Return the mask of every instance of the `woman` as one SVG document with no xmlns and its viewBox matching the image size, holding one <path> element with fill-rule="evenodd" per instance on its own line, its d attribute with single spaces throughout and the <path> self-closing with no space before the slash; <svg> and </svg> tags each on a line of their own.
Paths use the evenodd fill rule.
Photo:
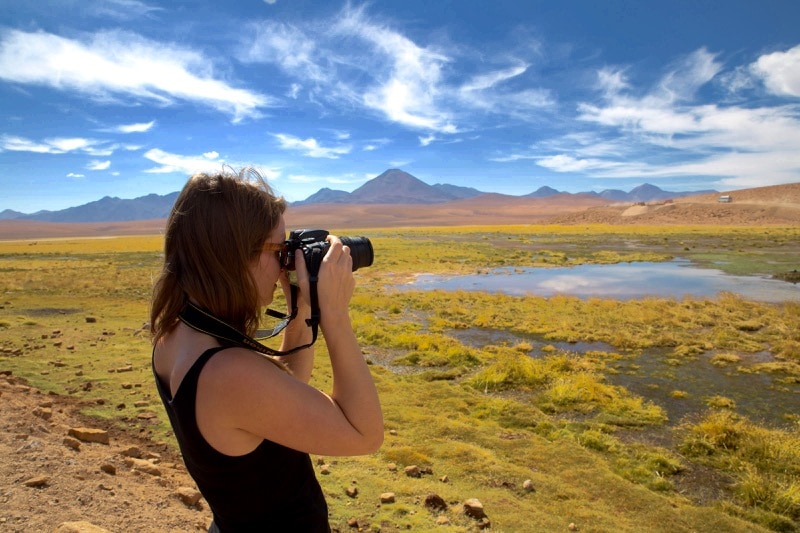
<svg viewBox="0 0 800 533">
<path fill-rule="evenodd" d="M 383 422 L 377 392 L 350 323 L 348 307 L 355 285 L 349 249 L 336 237 L 329 237 L 330 246 L 322 262 L 317 282 L 321 329 L 328 348 L 333 374 L 333 390 L 329 396 L 307 384 L 313 368 L 314 346 L 283 357 L 270 357 L 220 340 L 186 325 L 179 317 L 188 302 L 252 337 L 258 326 L 262 308 L 270 304 L 279 283 L 290 302 L 288 277 L 279 260 L 285 243 L 284 200 L 275 196 L 264 180 L 251 169 L 238 174 L 196 175 L 190 178 L 175 203 L 166 226 L 164 268 L 155 285 L 151 313 L 151 330 L 154 342 L 153 365 L 157 385 L 189 471 L 212 510 L 214 520 L 209 531 L 329 531 L 326 503 L 308 455 L 365 455 L 378 449 L 383 439 Z M 311 331 L 304 320 L 310 316 L 308 276 L 301 250 L 297 250 L 295 260 L 300 295 L 297 299 L 297 315 L 284 330 L 282 351 L 311 343 Z"/>
</svg>

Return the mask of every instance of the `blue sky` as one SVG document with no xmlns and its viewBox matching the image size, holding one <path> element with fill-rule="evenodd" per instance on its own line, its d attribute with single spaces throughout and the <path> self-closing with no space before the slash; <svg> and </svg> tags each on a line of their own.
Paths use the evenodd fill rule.
<svg viewBox="0 0 800 533">
<path fill-rule="evenodd" d="M 351 191 L 389 168 L 402 168 L 426 182 L 471 186 L 483 191 L 522 195 L 546 185 L 568 192 L 631 188 L 646 182 L 673 191 L 740 188 L 800 182 L 800 6 L 796 0 L 740 1 L 668 1 L 410 0 L 361 3 L 313 0 L 171 0 L 3 0 L 0 22 L 0 208 L 26 212 L 61 209 L 110 196 L 126 198 L 177 191 L 192 172 L 256 166 L 289 201 L 301 200 L 324 187 Z"/>
</svg>

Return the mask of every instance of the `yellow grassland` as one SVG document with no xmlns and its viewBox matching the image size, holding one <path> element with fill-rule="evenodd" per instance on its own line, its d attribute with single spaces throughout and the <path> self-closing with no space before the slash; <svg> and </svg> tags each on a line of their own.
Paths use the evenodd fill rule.
<svg viewBox="0 0 800 533">
<path fill-rule="evenodd" d="M 627 261 L 664 261 L 681 255 L 699 262 L 724 260 L 731 272 L 774 273 L 790 270 L 800 262 L 800 229 L 684 226 L 658 227 L 518 225 L 346 230 L 346 235 L 369 235 L 375 247 L 375 264 L 356 273 L 359 285 L 351 308 L 355 329 L 370 363 L 384 406 L 387 436 L 381 451 L 367 457 L 329 458 L 337 467 L 320 479 L 330 502 L 332 525 L 345 532 L 348 518 L 358 516 L 386 531 L 417 530 L 474 531 L 475 523 L 452 504 L 474 497 L 482 501 L 495 531 L 566 531 L 571 523 L 581 531 L 796 531 L 800 526 L 800 418 L 789 416 L 782 427 L 763 427 L 743 416 L 724 397 L 710 398 L 708 408 L 682 421 L 669 421 L 661 406 L 606 379 L 620 358 L 635 359 L 644 349 L 665 349 L 670 366 L 710 353 L 720 353 L 712 363 L 734 369 L 748 353 L 768 353 L 771 360 L 745 370 L 779 375 L 796 400 L 800 371 L 800 303 L 761 304 L 730 295 L 709 299 L 651 298 L 626 302 L 596 299 L 517 297 L 479 293 L 401 291 L 396 287 L 420 273 L 476 273 L 500 266 L 542 267 Z M 152 383 L 149 337 L 146 328 L 151 285 L 161 263 L 161 236 L 126 236 L 88 239 L 74 238 L 0 241 L 0 370 L 9 369 L 43 390 L 89 399 L 103 397 L 104 403 L 87 403 L 86 412 L 158 441 L 175 445 Z M 614 350 L 579 354 L 547 346 L 539 358 L 528 357 L 529 344 L 468 346 L 449 335 L 448 331 L 479 327 L 535 336 L 547 342 L 605 342 Z M 690 474 L 702 466 L 731 481 L 717 498 L 706 498 L 702 479 Z M 436 526 L 437 517 L 419 503 L 434 492 L 451 504 L 448 526 Z M 319 343 L 313 383 L 326 391 L 332 382 L 324 344 Z M 407 465 L 429 466 L 433 474 L 411 479 L 402 473 Z M 395 492 L 397 504 L 375 507 L 377 494 Z M 342 498 L 342 488 L 356 483 L 363 498 Z M 135 416 L 143 410 L 158 411 L 157 421 L 142 421 Z M 672 397 L 685 397 L 676 381 Z M 522 488 L 527 479 L 536 490 Z"/>
</svg>

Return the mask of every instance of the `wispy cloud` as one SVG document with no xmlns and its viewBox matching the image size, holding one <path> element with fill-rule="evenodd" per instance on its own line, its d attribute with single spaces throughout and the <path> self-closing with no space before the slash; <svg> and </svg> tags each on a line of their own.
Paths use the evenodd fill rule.
<svg viewBox="0 0 800 533">
<path fill-rule="evenodd" d="M 101 131 L 107 131 L 125 134 L 132 133 L 143 133 L 149 131 L 155 126 L 156 122 L 154 120 L 146 123 L 140 123 L 121 125 L 116 126 Z"/>
<path fill-rule="evenodd" d="M 309 157 L 316 158 L 322 158 L 337 159 L 341 156 L 351 152 L 353 146 L 345 145 L 327 147 L 321 146 L 316 139 L 312 138 L 302 139 L 291 135 L 278 133 L 273 135 L 279 142 L 281 148 L 289 150 L 298 151 Z"/>
<path fill-rule="evenodd" d="M 87 164 L 86 168 L 93 171 L 106 170 L 111 167 L 111 161 L 109 160 L 102 161 L 98 160 L 94 160 Z"/>
<path fill-rule="evenodd" d="M 28 32 L 10 29 L 2 35 L 0 42 L 0 78 L 15 83 L 45 86 L 62 91 L 74 91 L 92 98 L 127 98 L 133 101 L 146 100 L 162 105 L 169 105 L 181 100 L 207 106 L 232 116 L 234 122 L 250 117 L 260 116 L 260 109 L 275 103 L 272 98 L 250 90 L 238 88 L 214 76 L 213 62 L 198 52 L 175 45 L 155 42 L 129 32 L 117 31 L 100 32 L 86 36 L 82 39 L 71 39 L 44 32 Z"/>
<path fill-rule="evenodd" d="M 800 106 L 792 104 L 752 107 L 720 103 L 712 104 L 701 102 L 697 94 L 716 81 L 727 84 L 732 79 L 713 55 L 703 48 L 675 63 L 650 90 L 635 94 L 625 69 L 603 69 L 597 74 L 602 101 L 580 103 L 577 118 L 585 123 L 602 127 L 593 136 L 594 142 L 583 142 L 577 137 L 561 137 L 561 149 L 555 149 L 555 142 L 547 154 L 536 147 L 518 157 L 534 157 L 540 166 L 559 172 L 579 173 L 593 177 L 616 178 L 651 178 L 685 176 L 715 177 L 718 184 L 743 187 L 795 182 L 800 162 Z M 766 87 L 775 94 L 790 96 L 796 88 L 800 95 L 800 79 L 796 65 L 800 65 L 800 46 L 785 53 L 777 52 L 761 57 L 751 65 L 749 72 L 763 79 Z M 755 87 L 755 83 L 742 83 L 743 70 L 736 71 L 738 88 Z"/>
<path fill-rule="evenodd" d="M 463 130 L 459 123 L 476 124 L 474 113 L 507 115 L 528 120 L 538 110 L 554 106 L 554 98 L 548 89 L 514 84 L 528 71 L 529 65 L 525 60 L 509 57 L 481 71 L 474 72 L 480 65 L 471 61 L 455 67 L 459 52 L 458 48 L 416 41 L 390 25 L 368 15 L 366 6 L 354 7 L 348 3 L 334 19 L 291 23 L 268 20 L 254 22 L 239 57 L 243 61 L 274 64 L 292 79 L 286 91 L 293 99 L 305 94 L 312 100 L 347 109 L 357 106 L 388 121 L 426 134 L 453 135 Z M 464 78 L 462 67 L 472 72 Z"/>
<path fill-rule="evenodd" d="M 142 17 L 148 17 L 156 13 L 163 11 L 163 7 L 154 6 L 138 0 L 96 0 L 81 6 L 88 11 L 88 13 L 96 17 L 109 18 L 120 20 L 131 20 Z"/>
<path fill-rule="evenodd" d="M 144 157 L 160 165 L 144 171 L 148 173 L 180 173 L 185 175 L 189 175 L 201 172 L 216 172 L 220 171 L 225 163 L 225 161 L 218 158 L 217 152 L 208 152 L 199 156 L 195 155 L 188 156 L 170 153 L 159 149 L 150 149 L 144 155 Z"/>
<path fill-rule="evenodd" d="M 63 154 L 73 152 L 83 153 L 94 156 L 107 156 L 113 153 L 117 147 L 104 141 L 77 137 L 73 138 L 49 138 L 39 141 L 32 140 L 22 137 L 10 135 L 1 135 L 0 140 L 0 151 L 9 151 L 28 152 L 44 154 Z"/>
</svg>

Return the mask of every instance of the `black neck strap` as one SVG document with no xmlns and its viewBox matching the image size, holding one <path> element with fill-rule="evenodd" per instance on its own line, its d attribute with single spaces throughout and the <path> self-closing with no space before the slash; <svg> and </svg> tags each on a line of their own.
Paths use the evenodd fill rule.
<svg viewBox="0 0 800 533">
<path fill-rule="evenodd" d="M 260 353 L 272 356 L 286 356 L 310 347 L 316 342 L 319 320 L 319 311 L 317 299 L 317 280 L 313 279 L 310 284 L 312 309 L 311 318 L 306 320 L 307 325 L 312 328 L 312 339 L 310 343 L 284 351 L 276 350 L 264 345 L 257 340 L 241 332 L 209 312 L 188 301 L 178 317 L 182 322 L 195 330 L 233 344 L 251 349 Z M 255 335 L 260 339 L 269 338 L 276 335 L 286 327 L 290 321 L 297 316 L 297 297 L 298 289 L 296 285 L 291 284 L 291 303 L 292 314 L 288 315 L 272 310 L 267 309 L 267 314 L 273 317 L 282 319 L 281 323 L 271 330 L 259 330 Z"/>
</svg>

